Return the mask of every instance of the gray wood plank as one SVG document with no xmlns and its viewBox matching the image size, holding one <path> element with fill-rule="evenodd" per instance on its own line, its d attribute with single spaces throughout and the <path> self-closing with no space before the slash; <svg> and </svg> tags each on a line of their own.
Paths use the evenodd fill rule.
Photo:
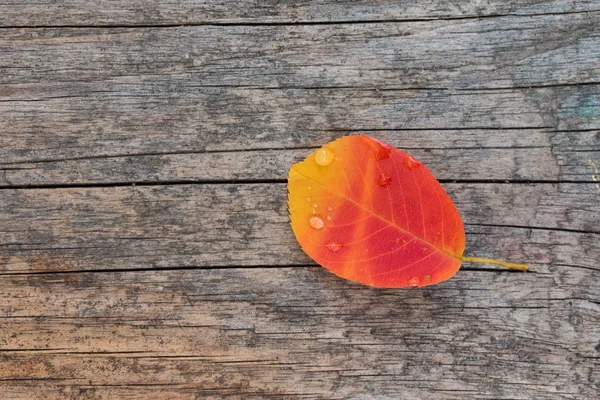
<svg viewBox="0 0 600 400">
<path fill-rule="evenodd" d="M 462 181 L 506 181 L 518 183 L 528 181 L 594 183 L 597 175 L 590 161 L 600 164 L 600 141 L 598 132 L 555 132 L 549 129 L 473 130 L 411 131 L 386 131 L 368 132 L 373 136 L 411 153 L 429 167 L 438 179 Z M 231 182 L 284 181 L 292 164 L 301 161 L 315 149 L 308 147 L 285 149 L 286 143 L 282 142 L 278 150 L 261 149 L 255 150 L 181 150 L 175 146 L 175 152 L 162 148 L 155 153 L 88 156 L 84 154 L 71 158 L 52 160 L 44 159 L 13 163 L 0 162 L 0 187 L 20 187 L 66 185 L 174 183 L 189 182 Z M 325 143 L 350 132 L 322 132 L 311 140 L 309 144 Z M 168 141 L 165 145 L 177 145 L 175 141 Z M 8 153 L 15 152 L 13 147 L 4 150 Z M 119 146 L 116 150 L 128 151 Z"/>
<path fill-rule="evenodd" d="M 312 264 L 311 260 L 302 252 L 289 226 L 286 184 L 260 184 L 225 184 L 23 190 L 0 189 L 0 269 L 3 273 L 19 272 L 153 268 L 199 267 L 254 265 L 275 266 Z M 531 263 L 535 269 L 544 270 L 554 264 L 574 265 L 594 269 L 598 268 L 600 224 L 599 192 L 593 184 L 541 184 L 529 185 L 464 183 L 444 185 L 455 201 L 466 224 L 467 238 L 466 255 L 486 257 Z"/>
<path fill-rule="evenodd" d="M 0 279 L 0 309 L 3 315 L 0 378 L 8 398 L 39 397 L 115 398 L 119 396 L 141 396 L 178 398 L 243 396 L 317 399 L 321 398 L 518 399 L 593 399 L 600 381 L 597 356 L 600 339 L 599 272 L 562 266 L 548 274 L 477 271 L 460 271 L 453 279 L 438 286 L 419 290 L 377 290 L 342 281 L 319 267 L 307 268 L 269 269 L 259 268 L 223 270 L 63 274 L 16 276 Z"/>
<path fill-rule="evenodd" d="M 0 129 L 5 133 L 0 138 L 0 158 L 6 163 L 94 156 L 233 149 L 320 146 L 328 139 L 350 131 L 483 128 L 555 128 L 561 131 L 574 130 L 598 130 L 600 126 L 600 85 L 527 89 L 444 91 L 387 91 L 348 89 L 305 89 L 271 90 L 240 88 L 196 88 L 184 86 L 174 89 L 170 81 L 145 84 L 98 84 L 79 94 L 72 91 L 58 97 L 26 100 L 13 99 L 0 103 Z"/>
<path fill-rule="evenodd" d="M 0 113 L 0 165 L 3 185 L 89 183 L 177 179 L 178 173 L 156 165 L 174 165 L 184 180 L 233 179 L 202 172 L 198 166 L 202 158 L 210 162 L 219 156 L 178 154 L 217 150 L 315 147 L 342 134 L 358 131 L 401 131 L 389 137 L 401 146 L 408 139 L 411 148 L 439 148 L 472 146 L 458 143 L 457 136 L 498 146 L 512 141 L 528 148 L 505 151 L 492 149 L 466 155 L 445 151 L 438 156 L 482 166 L 493 179 L 591 181 L 589 160 L 597 160 L 597 137 L 571 130 L 597 130 L 600 112 L 597 41 L 599 13 L 547 16 L 352 25 L 294 26 L 200 26 L 163 29 L 10 29 L 0 31 Z M 559 129 L 563 135 L 587 136 L 587 145 L 562 154 L 545 133 Z M 250 154 L 223 156 L 235 177 L 235 166 L 252 162 Z M 98 159 L 89 161 L 88 157 L 155 154 L 170 153 L 165 157 Z M 481 170 L 477 170 L 443 179 L 482 179 Z M 297 154 L 286 152 L 272 162 L 286 164 Z M 501 128 L 532 128 L 521 133 L 491 131 Z M 35 161 L 76 160 L 38 166 Z M 517 135 L 536 135 L 531 143 Z M 239 179 L 272 179 L 250 175 Z M 410 130 L 440 130 L 444 132 L 410 132 Z M 486 164 L 486 160 L 498 160 L 494 166 Z"/>
<path fill-rule="evenodd" d="M 76 89 L 70 82 L 89 83 L 101 81 L 109 86 L 117 77 L 125 84 L 171 80 L 174 92 L 182 86 L 193 86 L 195 91 L 204 86 L 242 86 L 275 88 L 348 87 L 391 89 L 472 89 L 525 87 L 598 82 L 599 73 L 597 43 L 600 36 L 600 10 L 591 13 L 526 17 L 504 17 L 485 19 L 394 23 L 270 26 L 186 26 L 163 28 L 117 29 L 113 28 L 41 29 L 8 29 L 0 31 L 0 83 L 7 84 L 2 97 L 21 99 L 63 96 Z M 114 92 L 108 86 L 104 92 Z"/>
<path fill-rule="evenodd" d="M 573 13 L 600 10 L 600 3 L 596 0 L 579 0 L 575 2 L 552 0 L 501 1 L 495 0 L 479 2 L 445 1 L 439 0 L 423 2 L 382 0 L 373 2 L 351 0 L 342 2 L 327 0 L 304 1 L 276 0 L 258 1 L 248 0 L 241 1 L 221 0 L 217 1 L 199 0 L 131 0 L 123 3 L 106 0 L 100 0 L 92 2 L 79 0 L 46 1 L 40 0 L 5 0 L 1 2 L 0 26 L 37 26 L 78 25 L 83 26 L 193 24 L 220 23 L 270 23 L 391 20 L 480 17 L 502 15 L 525 15 L 563 13 Z"/>
</svg>

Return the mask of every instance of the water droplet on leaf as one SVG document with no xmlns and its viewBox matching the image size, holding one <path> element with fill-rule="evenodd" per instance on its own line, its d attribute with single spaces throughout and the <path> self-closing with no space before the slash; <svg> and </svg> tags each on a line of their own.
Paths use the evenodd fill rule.
<svg viewBox="0 0 600 400">
<path fill-rule="evenodd" d="M 327 249 L 334 253 L 335 253 L 342 249 L 344 245 L 342 243 L 336 242 L 331 242 L 327 244 L 326 245 Z"/>
<path fill-rule="evenodd" d="M 317 202 L 316 204 L 315 202 L 313 205 L 314 208 L 317 208 L 318 206 Z"/>
<path fill-rule="evenodd" d="M 328 211 L 333 211 L 333 207 L 330 206 L 328 207 L 327 208 Z"/>
<path fill-rule="evenodd" d="M 372 156 L 379 161 L 389 158 L 391 150 L 391 146 L 385 143 L 383 143 L 375 139 L 365 135 L 361 135 L 360 138 L 361 142 L 368 146 L 371 151 Z"/>
<path fill-rule="evenodd" d="M 381 173 L 377 181 L 378 185 L 382 187 L 386 187 L 391 183 L 392 179 L 391 177 L 386 175 L 383 173 Z"/>
<path fill-rule="evenodd" d="M 414 287 L 420 286 L 419 285 L 419 278 L 417 277 L 413 277 L 408 281 L 408 285 Z"/>
<path fill-rule="evenodd" d="M 308 196 L 306 199 L 307 202 L 310 202 L 311 200 L 310 196 L 309 198 Z"/>
<path fill-rule="evenodd" d="M 315 153 L 314 159 L 316 163 L 317 164 L 321 166 L 326 166 L 330 164 L 333 160 L 335 155 L 334 155 L 333 151 L 325 147 L 318 149 Z"/>
<path fill-rule="evenodd" d="M 416 168 L 420 166 L 420 162 L 411 155 L 409 155 L 405 158 L 404 162 L 404 166 L 408 169 L 411 170 Z"/>
<path fill-rule="evenodd" d="M 309 219 L 309 225 L 315 229 L 320 229 L 324 227 L 324 221 L 317 215 L 312 215 Z"/>
<path fill-rule="evenodd" d="M 326 219 L 329 221 L 331 221 L 332 217 L 331 219 L 331 216 L 327 216 Z"/>
</svg>

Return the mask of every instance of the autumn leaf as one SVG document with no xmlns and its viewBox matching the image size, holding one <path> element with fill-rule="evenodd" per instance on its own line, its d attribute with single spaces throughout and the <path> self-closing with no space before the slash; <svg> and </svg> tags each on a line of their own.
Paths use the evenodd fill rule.
<svg viewBox="0 0 600 400">
<path fill-rule="evenodd" d="M 367 285 L 380 287 L 428 286 L 449 279 L 458 271 L 462 261 L 493 263 L 516 269 L 526 270 L 528 266 L 487 259 L 463 257 L 465 238 L 463 222 L 455 205 L 431 172 L 411 155 L 366 135 L 344 137 L 325 145 L 291 168 L 288 181 L 290 218 L 292 227 L 297 239 L 305 252 L 318 263 L 338 276 Z"/>
</svg>

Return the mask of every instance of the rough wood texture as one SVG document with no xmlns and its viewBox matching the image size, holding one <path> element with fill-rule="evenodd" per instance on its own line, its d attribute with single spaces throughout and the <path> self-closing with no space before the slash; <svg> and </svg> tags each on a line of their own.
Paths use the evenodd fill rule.
<svg viewBox="0 0 600 400">
<path fill-rule="evenodd" d="M 125 187 L 27 190 L 0 190 L 0 207 L 4 229 L 0 234 L 3 244 L 0 259 L 0 272 L 26 272 L 113 269 L 197 267 L 253 265 L 299 265 L 308 263 L 309 259 L 299 248 L 289 226 L 286 184 L 267 184 L 164 185 L 145 187 Z M 599 194 L 593 184 L 538 184 L 534 185 L 500 184 L 447 184 L 446 188 L 456 203 L 467 225 L 467 254 L 489 256 L 545 264 L 553 262 L 595 269 L 600 258 L 600 209 Z M 577 243 L 577 252 L 564 250 L 569 243 Z"/>
<path fill-rule="evenodd" d="M 0 121 L 0 186 L 161 180 L 214 179 L 205 169 L 216 164 L 209 159 L 232 160 L 227 168 L 218 167 L 244 180 L 251 154 L 199 155 L 189 153 L 229 150 L 307 148 L 357 130 L 375 131 L 401 148 L 436 150 L 427 162 L 480 164 L 488 172 L 451 168 L 439 168 L 462 176 L 439 176 L 444 179 L 559 180 L 592 181 L 588 160 L 598 155 L 597 121 L 600 110 L 599 64 L 596 49 L 600 12 L 581 14 L 376 24 L 273 26 L 209 26 L 169 28 L 0 30 L 0 111 L 3 117 Z M 284 152 L 273 163 L 285 164 L 302 152 Z M 495 147 L 475 154 L 464 149 Z M 580 138 L 576 147 L 564 138 Z M 280 180 L 284 169 L 277 166 Z M 166 157 L 144 157 L 168 153 Z"/>
<path fill-rule="evenodd" d="M 580 0 L 571 2 L 559 0 L 499 0 L 466 2 L 458 0 L 413 1 L 409 0 L 345 1 L 341 3 L 334 0 L 267 0 L 263 1 L 245 0 L 130 0 L 126 2 L 117 2 L 109 0 L 88 1 L 76 0 L 46 1 L 42 0 L 1 0 L 0 27 L 71 25 L 75 26 L 130 25 L 176 25 L 218 23 L 257 23 L 261 24 L 314 22 L 339 22 L 426 19 L 491 17 L 502 15 L 526 15 L 576 13 L 600 10 L 600 2 L 596 0 Z"/>
<path fill-rule="evenodd" d="M 600 1 L 242 1 L 0 1 L 0 391 L 2 399 L 251 399 L 274 398 L 339 399 L 596 399 L 600 390 Z M 456 203 L 467 225 L 467 254 L 530 263 L 531 273 L 515 273 L 467 263 L 449 282 L 422 290 L 377 290 L 342 281 L 316 265 L 300 250 L 289 227 L 285 181 L 290 165 L 330 139 L 363 131 L 413 153 L 432 169 Z"/>
<path fill-rule="evenodd" d="M 517 129 L 511 130 L 466 129 L 445 131 L 384 131 L 370 132 L 371 135 L 412 153 L 423 162 L 443 181 L 508 181 L 516 183 L 526 181 L 561 182 L 594 182 L 596 174 L 589 161 L 600 158 L 600 135 L 597 131 L 583 132 L 556 132 L 549 129 Z M 278 143 L 278 149 L 226 150 L 223 143 L 209 143 L 207 138 L 207 146 L 220 146 L 213 150 L 180 150 L 173 137 L 166 142 L 176 148 L 172 152 L 161 149 L 155 152 L 132 154 L 121 146 L 114 150 L 125 154 L 97 155 L 84 155 L 86 150 L 97 151 L 96 147 L 83 142 L 82 156 L 77 156 L 73 149 L 49 149 L 50 157 L 57 157 L 55 153 L 65 151 L 65 158 L 46 158 L 8 163 L 0 163 L 0 187 L 14 187 L 67 185 L 207 182 L 285 180 L 290 166 L 306 157 L 312 150 L 304 145 L 298 148 L 285 149 L 287 143 Z M 325 132 L 314 138 L 301 137 L 302 140 L 310 140 L 309 144 L 324 143 L 349 132 Z M 210 137 L 221 139 L 228 136 L 216 134 Z M 196 145 L 201 146 L 201 139 Z"/>
<path fill-rule="evenodd" d="M 3 278 L 0 284 L 0 305 L 7 310 L 19 298 L 20 307 L 4 315 L 3 328 L 15 335 L 6 339 L 1 373 L 8 395 L 47 398 L 101 398 L 110 397 L 193 398 L 236 396 L 240 398 L 408 398 L 469 398 L 572 399 L 595 398 L 599 376 L 596 340 L 600 334 L 600 305 L 592 300 L 598 296 L 586 282 L 600 277 L 600 272 L 557 266 L 551 274 L 525 274 L 465 271 L 438 287 L 424 290 L 375 290 L 339 280 L 319 267 L 284 269 L 245 268 L 186 271 L 29 275 Z"/>
</svg>

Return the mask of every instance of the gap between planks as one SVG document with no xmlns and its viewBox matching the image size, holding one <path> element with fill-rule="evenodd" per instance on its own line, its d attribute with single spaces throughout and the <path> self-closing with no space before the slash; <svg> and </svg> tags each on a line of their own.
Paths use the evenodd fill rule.
<svg viewBox="0 0 600 400">
<path fill-rule="evenodd" d="M 289 265 L 244 265 L 200 266 L 153 267 L 124 269 L 114 269 L 116 268 L 104 269 L 74 270 L 40 271 L 0 273 L 0 277 L 11 277 L 40 275 L 44 276 L 53 275 L 86 274 L 100 274 L 123 273 L 144 273 L 148 272 L 153 273 L 159 272 L 188 271 L 234 270 L 253 269 L 285 269 L 314 268 L 323 268 L 317 264 L 291 264 Z M 487 272 L 507 274 L 522 273 L 524 272 L 504 268 L 484 267 L 476 267 L 462 268 L 462 271 L 477 272 Z M 530 274 L 539 274 L 539 272 L 530 269 L 525 273 Z"/>
<path fill-rule="evenodd" d="M 584 14 L 591 14 L 600 12 L 600 10 L 585 10 L 581 11 L 571 11 L 523 14 L 513 13 L 480 15 L 452 16 L 445 17 L 423 18 L 393 19 L 377 19 L 343 20 L 303 21 L 259 22 L 219 22 L 215 21 L 171 23 L 165 24 L 79 24 L 45 25 L 18 25 L 0 26 L 0 30 L 17 29 L 133 29 L 142 29 L 146 28 L 159 29 L 206 26 L 226 27 L 231 26 L 269 26 L 334 25 L 377 24 L 395 24 L 421 22 L 461 20 L 475 20 L 501 18 L 524 18 L 567 15 Z"/>
<path fill-rule="evenodd" d="M 133 181 L 94 183 L 45 184 L 4 186 L 0 186 L 0 190 L 21 190 L 58 189 L 93 188 L 127 187 L 132 186 L 170 186 L 193 185 L 201 185 L 258 184 L 283 184 L 287 183 L 287 179 L 240 179 L 238 180 L 177 180 L 155 181 Z M 588 185 L 597 182 L 593 180 L 586 181 L 564 180 L 518 180 L 478 179 L 474 180 L 464 179 L 437 179 L 441 183 L 496 184 L 522 184 L 526 185 L 535 184 L 577 184 Z"/>
</svg>

